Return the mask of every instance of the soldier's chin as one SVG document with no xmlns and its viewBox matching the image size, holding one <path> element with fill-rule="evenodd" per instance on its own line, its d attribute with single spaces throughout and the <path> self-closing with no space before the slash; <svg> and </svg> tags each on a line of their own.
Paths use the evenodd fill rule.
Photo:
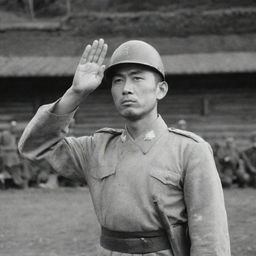
<svg viewBox="0 0 256 256">
<path fill-rule="evenodd" d="M 131 121 L 135 121 L 139 119 L 140 119 L 140 115 L 135 111 L 132 109 L 126 109 L 122 111 L 121 110 L 120 114 L 123 118 Z"/>
</svg>

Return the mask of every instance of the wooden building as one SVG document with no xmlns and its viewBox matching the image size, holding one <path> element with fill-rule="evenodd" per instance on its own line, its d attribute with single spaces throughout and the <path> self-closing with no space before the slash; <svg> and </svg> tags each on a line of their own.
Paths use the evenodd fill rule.
<svg viewBox="0 0 256 256">
<path fill-rule="evenodd" d="M 216 141 L 222 141 L 227 136 L 235 136 L 240 147 L 245 147 L 248 142 L 249 133 L 256 130 L 256 52 L 220 52 L 216 53 L 198 53 L 163 55 L 169 86 L 168 96 L 159 104 L 160 113 L 166 121 L 169 126 L 176 126 L 178 120 L 183 119 L 187 121 L 188 129 L 199 134 L 211 142 Z M 6 127 L 8 121 L 14 119 L 18 121 L 20 134 L 27 123 L 32 117 L 40 105 L 54 101 L 60 97 L 71 84 L 73 76 L 79 57 L 54 57 L 23 56 L 19 57 L 0 57 L 0 130 Z M 76 115 L 75 135 L 87 135 L 102 127 L 123 127 L 123 121 L 118 115 L 113 104 L 109 88 L 103 84 L 81 106 Z"/>
</svg>

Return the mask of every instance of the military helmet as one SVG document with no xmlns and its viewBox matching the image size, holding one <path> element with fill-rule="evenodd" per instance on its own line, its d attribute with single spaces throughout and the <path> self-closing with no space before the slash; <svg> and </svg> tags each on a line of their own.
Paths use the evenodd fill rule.
<svg viewBox="0 0 256 256">
<path fill-rule="evenodd" d="M 160 55 L 156 49 L 152 46 L 144 41 L 136 40 L 131 40 L 122 44 L 115 50 L 110 59 L 109 64 L 105 72 L 105 76 L 107 80 L 110 78 L 113 71 L 117 66 L 124 64 L 135 64 L 142 65 L 149 68 L 159 74 L 164 81 L 165 79 L 165 75 L 164 66 Z"/>
</svg>

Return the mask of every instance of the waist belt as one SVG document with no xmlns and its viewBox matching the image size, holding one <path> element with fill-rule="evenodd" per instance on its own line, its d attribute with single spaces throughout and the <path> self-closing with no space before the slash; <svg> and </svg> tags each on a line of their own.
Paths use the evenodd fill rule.
<svg viewBox="0 0 256 256">
<path fill-rule="evenodd" d="M 165 230 L 160 230 L 145 232 L 130 232 L 112 231 L 102 227 L 100 242 L 101 246 L 106 249 L 113 251 L 124 253 L 139 254 L 156 252 L 161 250 L 170 249 L 170 245 Z"/>
</svg>

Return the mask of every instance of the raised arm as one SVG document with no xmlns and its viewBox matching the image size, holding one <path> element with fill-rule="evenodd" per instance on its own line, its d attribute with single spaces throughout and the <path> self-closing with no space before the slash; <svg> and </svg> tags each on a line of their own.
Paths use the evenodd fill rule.
<svg viewBox="0 0 256 256">
<path fill-rule="evenodd" d="M 84 98 L 93 91 L 100 85 L 103 78 L 105 65 L 102 65 L 107 51 L 107 46 L 102 39 L 94 41 L 92 45 L 87 45 L 76 70 L 72 85 L 65 93 L 61 99 L 55 103 L 41 106 L 38 110 L 36 114 L 26 127 L 19 142 L 19 151 L 23 156 L 32 160 L 47 160 L 57 172 L 71 176 L 75 173 L 81 176 L 86 168 L 86 162 L 89 157 L 92 146 L 92 137 L 85 136 L 78 138 L 67 138 L 68 126 L 71 121 L 76 109 Z"/>
</svg>

